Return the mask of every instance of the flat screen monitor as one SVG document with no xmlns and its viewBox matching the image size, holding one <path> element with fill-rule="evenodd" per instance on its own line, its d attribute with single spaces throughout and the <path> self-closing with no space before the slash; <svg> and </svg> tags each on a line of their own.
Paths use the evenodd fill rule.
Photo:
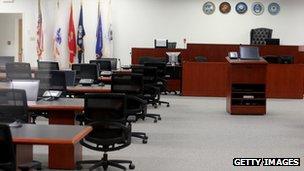
<svg viewBox="0 0 304 171">
<path fill-rule="evenodd" d="M 66 81 L 66 86 L 75 86 L 76 72 L 75 70 L 64 70 Z"/>
<path fill-rule="evenodd" d="M 164 39 L 156 39 L 155 38 L 154 43 L 155 48 L 167 48 L 168 46 L 168 40 Z"/>
<path fill-rule="evenodd" d="M 259 60 L 260 58 L 259 52 L 259 48 L 258 47 L 250 46 L 240 46 L 240 59 L 245 60 Z"/>
<path fill-rule="evenodd" d="M 12 79 L 10 88 L 14 89 L 18 89 L 25 90 L 27 99 L 27 101 L 37 101 L 39 86 L 40 81 L 38 80 L 13 80 Z"/>
</svg>

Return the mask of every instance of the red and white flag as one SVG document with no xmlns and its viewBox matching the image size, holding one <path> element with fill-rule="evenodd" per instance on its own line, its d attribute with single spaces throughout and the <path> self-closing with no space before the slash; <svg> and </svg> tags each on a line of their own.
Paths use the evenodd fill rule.
<svg viewBox="0 0 304 171">
<path fill-rule="evenodd" d="M 44 50 L 44 37 L 42 21 L 43 21 L 42 19 L 41 4 L 41 0 L 38 0 L 38 16 L 37 33 L 37 45 L 36 49 L 37 51 L 37 55 L 39 60 L 42 59 L 42 55 Z"/>
<path fill-rule="evenodd" d="M 74 25 L 73 14 L 73 7 L 71 2 L 70 18 L 69 21 L 68 38 L 69 55 L 69 60 L 70 64 L 73 64 L 75 59 L 76 53 L 76 47 L 77 49 L 76 42 L 76 33 Z"/>
</svg>

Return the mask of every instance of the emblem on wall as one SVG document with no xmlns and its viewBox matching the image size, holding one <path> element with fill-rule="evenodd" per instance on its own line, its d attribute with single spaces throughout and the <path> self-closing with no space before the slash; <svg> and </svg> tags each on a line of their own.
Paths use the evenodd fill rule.
<svg viewBox="0 0 304 171">
<path fill-rule="evenodd" d="M 264 5 L 262 3 L 258 2 L 254 2 L 252 6 L 252 10 L 253 14 L 258 15 L 259 15 L 263 14 L 264 10 Z"/>
<path fill-rule="evenodd" d="M 271 15 L 277 15 L 280 11 L 280 5 L 277 3 L 271 3 L 270 5 L 269 3 L 268 10 Z"/>
<path fill-rule="evenodd" d="M 236 12 L 239 14 L 245 14 L 247 12 L 248 8 L 247 4 L 243 2 L 241 2 L 237 3 L 237 5 L 235 7 Z"/>
<path fill-rule="evenodd" d="M 224 2 L 220 4 L 219 8 L 221 13 L 226 14 L 228 14 L 231 10 L 231 6 L 228 2 Z"/>
<path fill-rule="evenodd" d="M 206 2 L 203 6 L 203 12 L 208 15 L 209 15 L 213 14 L 216 8 L 215 7 L 214 3 L 213 3 L 209 1 L 210 2 Z"/>
</svg>

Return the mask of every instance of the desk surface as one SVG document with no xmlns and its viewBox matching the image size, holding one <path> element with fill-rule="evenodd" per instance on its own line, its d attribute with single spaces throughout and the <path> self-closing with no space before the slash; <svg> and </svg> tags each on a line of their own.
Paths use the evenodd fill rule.
<svg viewBox="0 0 304 171">
<path fill-rule="evenodd" d="M 76 144 L 88 134 L 92 131 L 92 127 L 84 126 L 59 125 L 40 125 L 28 124 L 24 124 L 22 127 L 18 128 L 11 128 L 12 133 L 13 141 L 16 144 L 34 144 L 43 145 L 64 144 Z"/>
<path fill-rule="evenodd" d="M 71 93 L 110 93 L 111 91 L 111 87 L 110 85 L 106 85 L 104 86 L 69 86 L 67 87 L 67 91 Z"/>
<path fill-rule="evenodd" d="M 84 108 L 84 99 L 78 98 L 59 98 L 58 100 L 50 101 L 46 101 L 40 100 L 36 102 L 33 102 L 29 101 L 28 104 L 29 110 L 39 110 L 58 111 L 82 111 Z"/>
</svg>

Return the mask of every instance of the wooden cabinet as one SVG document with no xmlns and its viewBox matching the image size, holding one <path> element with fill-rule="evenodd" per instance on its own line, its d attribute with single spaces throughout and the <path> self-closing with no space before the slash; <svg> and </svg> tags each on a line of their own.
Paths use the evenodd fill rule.
<svg viewBox="0 0 304 171">
<path fill-rule="evenodd" d="M 229 63 L 228 69 L 227 100 L 227 112 L 233 114 L 244 114 L 261 115 L 266 114 L 266 81 L 267 63 L 264 59 L 256 60 L 234 60 L 226 58 Z"/>
</svg>

